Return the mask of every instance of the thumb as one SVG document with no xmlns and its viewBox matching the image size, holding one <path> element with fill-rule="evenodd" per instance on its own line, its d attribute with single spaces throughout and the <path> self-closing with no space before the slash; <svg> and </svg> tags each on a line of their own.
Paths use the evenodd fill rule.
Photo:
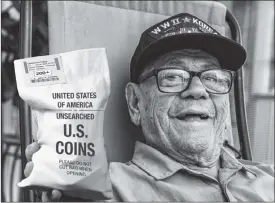
<svg viewBox="0 0 275 203">
<path fill-rule="evenodd" d="M 42 194 L 42 201 L 45 202 L 52 202 L 56 201 L 54 202 L 60 201 L 61 197 L 61 192 L 58 190 L 53 189 L 55 190 L 44 192 Z"/>
<path fill-rule="evenodd" d="M 59 201 L 61 199 L 62 195 L 61 191 L 57 190 L 52 190 L 51 196 L 51 200 L 54 201 Z"/>
</svg>

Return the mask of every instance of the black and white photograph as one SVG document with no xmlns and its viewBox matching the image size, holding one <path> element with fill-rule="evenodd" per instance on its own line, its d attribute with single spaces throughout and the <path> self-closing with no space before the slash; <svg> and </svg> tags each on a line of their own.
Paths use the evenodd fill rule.
<svg viewBox="0 0 275 203">
<path fill-rule="evenodd" d="M 274 202 L 274 21 L 274 1 L 107 1 L 1 0 L 1 202 Z"/>
</svg>

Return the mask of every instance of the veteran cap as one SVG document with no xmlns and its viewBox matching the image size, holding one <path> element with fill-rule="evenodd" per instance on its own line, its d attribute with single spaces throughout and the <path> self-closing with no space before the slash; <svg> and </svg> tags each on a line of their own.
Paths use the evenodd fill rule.
<svg viewBox="0 0 275 203">
<path fill-rule="evenodd" d="M 206 52 L 217 58 L 222 68 L 225 69 L 235 71 L 239 69 L 244 64 L 246 57 L 246 51 L 240 44 L 222 35 L 207 23 L 200 19 L 188 13 L 182 13 L 171 17 L 149 28 L 142 33 L 139 43 L 131 60 L 130 69 L 131 81 L 136 83 L 146 64 L 164 54 L 169 52 L 181 49 L 198 49 Z"/>
</svg>

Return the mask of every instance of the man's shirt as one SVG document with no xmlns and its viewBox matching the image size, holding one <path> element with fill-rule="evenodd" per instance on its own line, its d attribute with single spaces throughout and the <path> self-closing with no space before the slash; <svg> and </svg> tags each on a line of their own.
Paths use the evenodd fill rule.
<svg viewBox="0 0 275 203">
<path fill-rule="evenodd" d="M 109 170 L 112 183 L 115 201 L 205 201 L 209 202 L 214 201 L 274 201 L 274 167 L 264 164 L 242 160 L 239 161 L 235 158 L 223 148 L 221 154 L 221 167 L 218 172 L 218 179 L 213 178 L 205 173 L 201 170 L 195 170 L 179 163 L 155 149 L 138 141 L 135 146 L 135 152 L 131 161 L 127 163 L 118 163 L 114 162 L 110 164 Z"/>
</svg>

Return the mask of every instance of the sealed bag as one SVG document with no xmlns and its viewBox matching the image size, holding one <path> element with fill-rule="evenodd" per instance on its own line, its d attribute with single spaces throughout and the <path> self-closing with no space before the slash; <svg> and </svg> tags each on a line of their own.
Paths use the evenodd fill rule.
<svg viewBox="0 0 275 203">
<path fill-rule="evenodd" d="M 18 92 L 20 96 L 25 102 L 31 106 L 37 127 L 36 139 L 41 148 L 34 154 L 32 159 L 34 166 L 30 176 L 18 183 L 18 187 L 31 187 L 52 188 L 61 190 L 66 196 L 78 197 L 96 200 L 106 200 L 112 198 L 112 192 L 111 185 L 108 173 L 108 165 L 104 146 L 103 129 L 104 113 L 110 94 L 110 84 L 109 69 L 105 48 L 93 48 L 52 55 L 21 59 L 14 62 Z"/>
</svg>

